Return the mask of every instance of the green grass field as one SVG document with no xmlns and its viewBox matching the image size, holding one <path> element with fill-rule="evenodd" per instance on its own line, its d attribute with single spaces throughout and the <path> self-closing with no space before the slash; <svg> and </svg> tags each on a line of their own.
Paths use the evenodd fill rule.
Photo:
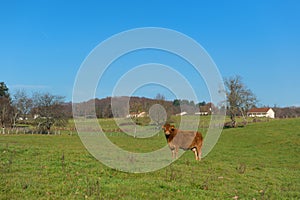
<svg viewBox="0 0 300 200">
<path fill-rule="evenodd" d="M 59 135 L 0 135 L 0 199 L 157 199 L 300 199 L 300 119 L 273 120 L 268 122 L 252 123 L 242 128 L 224 129 L 220 138 L 214 149 L 200 162 L 195 161 L 193 153 L 188 151 L 179 159 L 170 165 L 158 171 L 148 173 L 134 174 L 117 171 L 105 166 L 91 156 L 83 146 L 78 136 L 65 134 Z M 147 139 L 138 139 L 119 133 L 110 132 L 108 137 L 116 144 L 125 149 L 141 152 L 154 150 L 166 144 L 163 134 Z M 114 126 L 112 120 L 101 121 L 102 125 Z"/>
</svg>

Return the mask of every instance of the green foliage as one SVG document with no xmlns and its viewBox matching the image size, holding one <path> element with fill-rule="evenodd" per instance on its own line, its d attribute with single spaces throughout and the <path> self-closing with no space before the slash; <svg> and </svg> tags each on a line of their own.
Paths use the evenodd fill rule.
<svg viewBox="0 0 300 200">
<path fill-rule="evenodd" d="M 11 126 L 12 122 L 13 113 L 13 109 L 11 100 L 8 87 L 6 85 L 4 82 L 0 82 L 0 126 L 3 127 L 7 126 Z"/>
<path fill-rule="evenodd" d="M 295 119 L 273 120 L 268 122 L 252 123 L 245 127 L 233 129 L 225 129 L 213 151 L 200 162 L 195 161 L 193 152 L 187 152 L 179 159 L 170 165 L 158 171 L 142 174 L 133 174 L 120 172 L 103 165 L 88 153 L 77 136 L 64 133 L 60 135 L 0 135 L 0 199 L 299 199 L 300 193 L 300 165 L 299 161 L 300 145 L 300 118 Z M 166 144 L 163 134 L 146 139 L 132 138 L 124 133 L 107 133 L 112 142 L 125 149 L 136 152 L 147 152 L 160 148 Z M 104 119 L 99 122 L 109 130 L 117 127 L 114 121 Z M 209 123 L 209 116 L 202 120 Z M 202 132 L 206 129 L 199 128 Z"/>
<path fill-rule="evenodd" d="M 8 98 L 10 95 L 9 94 L 9 90 L 5 83 L 4 82 L 0 82 L 0 97 L 4 97 Z"/>
</svg>

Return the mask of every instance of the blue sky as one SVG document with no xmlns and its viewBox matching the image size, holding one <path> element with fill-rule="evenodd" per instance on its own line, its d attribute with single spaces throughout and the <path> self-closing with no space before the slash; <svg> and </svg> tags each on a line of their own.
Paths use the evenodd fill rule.
<svg viewBox="0 0 300 200">
<path fill-rule="evenodd" d="M 88 55 L 99 43 L 113 35 L 126 30 L 143 27 L 161 27 L 175 30 L 187 35 L 203 46 L 213 59 L 223 77 L 238 75 L 242 76 L 245 84 L 257 95 L 261 105 L 291 106 L 296 105 L 300 106 L 300 11 L 300 2 L 296 0 L 279 1 L 275 0 L 263 1 L 258 0 L 250 1 L 177 1 L 131 1 L 38 1 L 12 1 L 0 1 L 0 81 L 4 81 L 9 87 L 11 92 L 23 88 L 28 92 L 37 91 L 46 91 L 56 94 L 65 96 L 67 101 L 71 100 L 74 81 L 81 64 Z M 147 86 L 138 90 L 135 94 L 153 97 L 154 93 Z M 97 93 L 100 98 L 109 94 L 102 90 Z M 203 92 L 203 100 L 209 100 L 204 91 Z M 156 52 L 149 56 L 157 58 Z M 141 60 L 148 60 L 148 55 Z M 199 90 L 204 90 L 201 85 Z"/>
</svg>

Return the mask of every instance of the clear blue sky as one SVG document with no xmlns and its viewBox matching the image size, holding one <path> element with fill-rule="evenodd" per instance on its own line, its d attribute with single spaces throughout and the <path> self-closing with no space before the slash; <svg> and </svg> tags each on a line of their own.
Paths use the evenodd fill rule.
<svg viewBox="0 0 300 200">
<path fill-rule="evenodd" d="M 53 0 L 25 1 L 3 0 L 0 4 L 0 81 L 4 81 L 12 92 L 18 89 L 23 88 L 29 92 L 34 91 L 46 91 L 56 94 L 65 96 L 67 101 L 71 100 L 73 85 L 78 69 L 85 58 L 99 43 L 113 35 L 129 29 L 143 27 L 162 27 L 176 30 L 190 36 L 203 46 L 210 55 L 218 67 L 223 77 L 238 75 L 242 76 L 245 84 L 256 94 L 262 105 L 272 105 L 285 106 L 300 105 L 300 1 L 257 0 L 206 1 L 163 1 L 154 0 L 150 1 L 57 1 Z M 145 88 L 141 90 L 147 96 L 154 95 Z M 207 101 L 207 96 L 202 98 Z"/>
</svg>

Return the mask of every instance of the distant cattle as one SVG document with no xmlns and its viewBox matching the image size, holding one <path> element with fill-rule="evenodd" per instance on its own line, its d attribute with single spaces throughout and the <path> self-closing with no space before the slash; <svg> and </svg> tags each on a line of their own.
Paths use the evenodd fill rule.
<svg viewBox="0 0 300 200">
<path fill-rule="evenodd" d="M 201 160 L 201 156 L 202 150 L 201 151 L 203 140 L 202 134 L 200 132 L 187 130 L 182 130 L 176 129 L 173 125 L 167 124 L 166 124 L 161 128 L 163 128 L 169 147 L 171 150 L 173 159 L 174 158 L 176 158 L 178 153 L 179 148 L 185 150 L 191 150 L 194 152 L 196 161 L 197 160 Z"/>
</svg>

